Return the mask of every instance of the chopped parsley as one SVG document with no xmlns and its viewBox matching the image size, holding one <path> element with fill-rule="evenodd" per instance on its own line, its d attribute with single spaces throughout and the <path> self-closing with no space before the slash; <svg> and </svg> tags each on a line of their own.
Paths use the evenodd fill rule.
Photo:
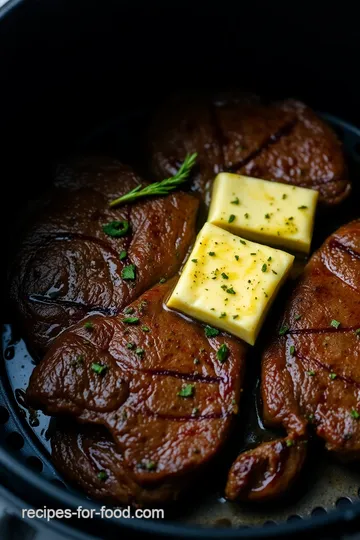
<svg viewBox="0 0 360 540">
<path fill-rule="evenodd" d="M 199 413 L 199 409 L 198 407 L 194 407 L 192 411 L 193 416 L 194 415 L 197 415 Z"/>
<path fill-rule="evenodd" d="M 337 329 L 338 329 L 341 323 L 338 321 L 334 319 L 333 319 L 330 324 L 333 327 Z"/>
<path fill-rule="evenodd" d="M 198 259 L 192 259 L 191 262 L 196 263 L 198 262 Z"/>
<path fill-rule="evenodd" d="M 301 205 L 303 206 L 299 206 L 298 209 L 301 210 L 309 208 L 305 205 Z"/>
<path fill-rule="evenodd" d="M 224 342 L 219 348 L 216 354 L 217 358 L 220 363 L 224 363 L 227 359 L 229 355 L 229 351 L 228 347 Z"/>
<path fill-rule="evenodd" d="M 200 360 L 196 358 L 193 360 L 194 365 L 195 364 L 196 365 L 200 364 Z"/>
<path fill-rule="evenodd" d="M 155 470 L 156 468 L 156 463 L 152 461 L 148 461 L 150 462 L 147 462 L 144 466 L 145 469 L 149 471 Z"/>
<path fill-rule="evenodd" d="M 237 261 L 239 261 L 239 255 L 235 255 L 236 262 Z"/>
<path fill-rule="evenodd" d="M 273 259 L 271 258 L 273 257 L 269 256 L 268 261 L 269 262 Z"/>
<path fill-rule="evenodd" d="M 286 446 L 289 447 L 293 446 L 295 443 L 293 439 L 286 439 Z"/>
<path fill-rule="evenodd" d="M 129 343 L 126 344 L 127 349 L 132 350 L 130 349 L 134 349 L 135 346 L 134 343 L 129 342 Z"/>
<path fill-rule="evenodd" d="M 246 245 L 246 241 L 242 239 L 240 239 L 240 243 L 244 245 Z"/>
<path fill-rule="evenodd" d="M 117 238 L 125 236 L 129 231 L 130 227 L 130 226 L 128 221 L 120 221 L 114 220 L 116 221 L 111 221 L 110 223 L 103 225 L 102 229 L 105 234 L 111 237 Z"/>
<path fill-rule="evenodd" d="M 217 329 L 210 326 L 205 326 L 205 336 L 208 337 L 214 337 L 219 335 L 220 331 Z"/>
<path fill-rule="evenodd" d="M 230 294 L 235 295 L 236 293 L 233 288 L 233 287 L 229 288 L 225 291 Z"/>
<path fill-rule="evenodd" d="M 265 262 L 262 266 L 261 270 L 262 272 L 266 272 L 267 270 L 267 265 Z"/>
<path fill-rule="evenodd" d="M 93 371 L 99 375 L 101 375 L 105 373 L 107 371 L 108 367 L 107 365 L 98 363 L 92 363 L 91 368 Z"/>
<path fill-rule="evenodd" d="M 359 328 L 355 330 L 355 334 L 358 336 L 360 336 L 360 328 Z"/>
<path fill-rule="evenodd" d="M 176 394 L 180 397 L 184 397 L 185 398 L 194 396 L 195 386 L 194 384 L 188 384 L 184 386 L 183 386 L 179 392 Z"/>
<path fill-rule="evenodd" d="M 127 307 L 124 309 L 124 313 L 126 314 L 130 314 L 134 312 L 135 311 L 133 307 Z"/>
<path fill-rule="evenodd" d="M 238 197 L 236 197 L 232 202 L 231 200 L 231 204 L 239 205 L 240 202 Z"/>
<path fill-rule="evenodd" d="M 85 329 L 90 331 L 93 330 L 94 326 L 92 322 L 89 321 L 84 323 L 84 327 Z"/>
<path fill-rule="evenodd" d="M 122 250 L 119 255 L 119 257 L 120 261 L 124 260 L 127 256 L 127 252 L 126 250 Z"/>
<path fill-rule="evenodd" d="M 137 348 L 135 351 L 135 353 L 139 356 L 143 356 L 145 352 L 143 348 Z"/>
<path fill-rule="evenodd" d="M 221 275 L 223 278 L 223 279 L 227 279 L 225 280 L 229 279 L 229 278 L 227 274 L 223 272 Z"/>
<path fill-rule="evenodd" d="M 291 345 L 290 348 L 290 353 L 293 357 L 295 354 L 295 346 Z"/>
<path fill-rule="evenodd" d="M 301 319 L 302 316 L 300 314 L 296 314 L 298 315 L 295 315 L 294 319 L 297 321 Z"/>
<path fill-rule="evenodd" d="M 137 317 L 127 317 L 123 319 L 122 318 L 122 322 L 128 324 L 135 324 L 139 322 L 139 318 Z"/>
<path fill-rule="evenodd" d="M 108 478 L 108 476 L 106 472 L 102 470 L 103 471 L 100 471 L 97 475 L 98 479 L 102 481 L 106 481 Z"/>
<path fill-rule="evenodd" d="M 287 197 L 287 194 L 284 193 L 282 196 L 282 198 L 284 201 Z"/>
<path fill-rule="evenodd" d="M 226 316 L 226 312 L 222 312 L 219 317 L 220 318 L 225 318 Z"/>
<path fill-rule="evenodd" d="M 231 213 L 228 219 L 228 223 L 231 223 L 235 220 L 236 216 L 232 214 Z"/>
<path fill-rule="evenodd" d="M 337 378 L 337 374 L 335 373 L 331 373 L 330 372 L 329 377 L 331 380 L 335 380 Z"/>
<path fill-rule="evenodd" d="M 269 213 L 268 213 L 266 214 L 265 215 L 265 219 L 270 219 L 270 217 L 271 217 Z"/>
<path fill-rule="evenodd" d="M 315 371 L 311 370 L 310 370 L 305 373 L 310 376 L 315 376 Z"/>
<path fill-rule="evenodd" d="M 358 411 L 354 409 L 352 409 L 350 413 L 351 417 L 357 420 L 358 419 L 360 418 L 360 415 Z"/>
<path fill-rule="evenodd" d="M 249 218 L 249 214 L 247 213 L 245 213 L 244 216 L 247 220 Z"/>
<path fill-rule="evenodd" d="M 233 319 L 236 319 L 240 316 L 237 314 L 233 316 Z"/>
<path fill-rule="evenodd" d="M 281 327 L 278 333 L 280 335 L 278 336 L 283 336 L 287 334 L 289 330 L 289 327 L 284 325 L 284 326 Z"/>
<path fill-rule="evenodd" d="M 136 268 L 134 264 L 130 264 L 122 269 L 121 276 L 124 280 L 135 280 L 136 276 Z"/>
<path fill-rule="evenodd" d="M 215 256 L 215 252 L 211 251 L 207 254 L 209 254 L 209 256 Z"/>
<path fill-rule="evenodd" d="M 141 327 L 142 331 L 146 332 L 150 332 L 150 328 L 149 327 L 144 325 L 144 326 Z"/>
<path fill-rule="evenodd" d="M 166 282 L 166 278 L 160 278 L 159 283 L 162 284 Z"/>
</svg>

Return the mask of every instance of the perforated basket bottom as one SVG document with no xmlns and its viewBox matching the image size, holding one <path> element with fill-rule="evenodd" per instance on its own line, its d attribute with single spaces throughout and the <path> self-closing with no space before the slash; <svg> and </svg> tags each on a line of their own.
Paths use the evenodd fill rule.
<svg viewBox="0 0 360 540">
<path fill-rule="evenodd" d="M 206 484 L 198 487 L 195 495 L 177 507 L 174 519 L 193 524 L 220 527 L 243 527 L 257 525 L 270 526 L 282 521 L 300 519 L 330 511 L 336 507 L 350 505 L 359 500 L 360 470 L 358 466 L 346 466 L 339 463 L 323 450 L 315 440 L 309 462 L 300 480 L 285 501 L 255 507 L 226 502 L 222 497 L 225 475 L 224 463 L 217 461 L 207 476 Z M 3 358 L 0 375 L 0 444 L 8 448 L 14 456 L 51 482 L 71 490 L 53 467 L 50 455 L 50 436 L 55 420 L 45 416 L 41 412 L 29 411 L 24 400 L 24 394 L 34 363 L 23 341 L 13 335 L 11 325 L 6 323 L 3 330 L 2 349 Z M 337 131 L 344 144 L 350 165 L 350 172 L 354 180 L 354 193 L 350 199 L 335 216 L 328 219 L 316 229 L 315 247 L 321 243 L 325 237 L 343 223 L 359 216 L 360 184 L 360 131 L 339 119 L 324 115 Z M 246 382 L 247 390 L 241 409 L 241 419 L 238 427 L 229 443 L 233 457 L 241 449 L 274 436 L 263 428 L 257 410 L 258 395 L 256 384 L 259 366 L 259 355 L 256 349 L 247 363 L 257 367 L 250 368 Z M 85 143 L 85 149 L 104 148 L 110 139 L 112 149 L 122 143 L 120 135 L 122 129 L 127 135 L 126 126 L 112 125 L 110 133 L 102 132 Z"/>
</svg>

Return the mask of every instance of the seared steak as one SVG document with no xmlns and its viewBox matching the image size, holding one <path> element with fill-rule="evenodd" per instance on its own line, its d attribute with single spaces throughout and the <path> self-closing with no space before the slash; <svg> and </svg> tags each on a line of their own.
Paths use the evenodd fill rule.
<svg viewBox="0 0 360 540">
<path fill-rule="evenodd" d="M 135 484 L 145 488 L 174 482 L 177 487 L 181 476 L 189 478 L 216 454 L 227 437 L 232 419 L 237 412 L 244 367 L 245 345 L 224 333 L 207 339 L 202 325 L 188 321 L 178 314 L 163 307 L 164 303 L 176 281 L 172 281 L 156 286 L 144 294 L 122 313 L 114 317 L 95 315 L 63 332 L 54 343 L 41 363 L 33 372 L 27 394 L 29 404 L 50 414 L 73 415 L 79 422 L 104 425 L 110 432 L 123 461 L 118 470 L 126 466 Z M 217 353 L 220 347 L 224 349 L 226 360 Z M 123 490 L 114 495 L 123 501 Z M 171 490 L 164 490 L 168 495 L 172 498 Z"/>
<path fill-rule="evenodd" d="M 167 501 L 176 500 L 179 494 L 189 481 L 188 477 L 181 476 L 172 478 L 167 482 L 152 483 L 148 486 L 140 484 L 135 476 L 125 462 L 123 454 L 114 442 L 105 428 L 72 424 L 64 423 L 56 431 L 51 440 L 52 448 L 52 461 L 61 474 L 71 483 L 85 491 L 86 494 L 94 499 L 99 499 L 110 504 L 130 504 L 157 505 Z"/>
<path fill-rule="evenodd" d="M 162 278 L 170 277 L 179 269 L 194 238 L 198 203 L 193 196 L 181 192 L 116 208 L 109 208 L 110 201 L 140 184 L 142 180 L 129 169 L 118 162 L 105 159 L 85 159 L 59 169 L 54 188 L 41 211 L 27 228 L 11 270 L 10 294 L 15 311 L 32 350 L 42 353 L 60 332 L 92 312 L 115 314 Z M 115 221 L 120 222 L 121 231 L 111 231 L 105 226 Z M 127 272 L 122 275 L 123 269 L 135 264 Z"/>
<path fill-rule="evenodd" d="M 194 177 L 193 189 L 201 193 L 208 204 L 212 180 L 219 171 L 228 171 L 315 189 L 320 192 L 320 202 L 327 205 L 339 203 L 349 194 L 350 186 L 345 161 L 341 145 L 333 131 L 304 104 L 291 100 L 280 102 L 266 103 L 254 95 L 225 96 L 221 99 L 206 97 L 170 101 L 156 114 L 150 133 L 151 157 L 153 173 L 162 178 L 171 175 L 177 169 L 187 152 L 198 152 L 198 170 Z"/>
<path fill-rule="evenodd" d="M 277 333 L 263 355 L 262 370 L 262 394 L 264 406 L 264 421 L 269 426 L 283 426 L 288 433 L 287 444 L 292 453 L 307 436 L 309 424 L 313 426 L 316 434 L 324 440 L 327 449 L 344 459 L 359 459 L 360 455 L 360 345 L 360 219 L 341 228 L 327 239 L 321 248 L 312 257 L 294 291 L 278 327 Z M 299 470 L 302 460 L 298 457 L 296 466 L 288 462 L 288 456 L 281 457 L 277 471 L 280 476 L 285 468 L 295 474 L 287 474 L 287 483 L 277 480 L 278 490 L 269 491 L 266 476 L 268 467 L 260 468 L 254 459 L 254 453 L 267 453 L 269 461 L 279 459 L 275 454 L 276 442 L 270 448 L 258 449 L 241 454 L 231 470 L 227 490 L 228 498 L 264 498 L 280 494 Z"/>
</svg>

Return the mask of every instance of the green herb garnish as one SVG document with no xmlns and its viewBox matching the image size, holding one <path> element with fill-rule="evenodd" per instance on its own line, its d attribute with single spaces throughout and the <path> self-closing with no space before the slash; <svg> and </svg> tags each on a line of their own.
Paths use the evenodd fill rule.
<svg viewBox="0 0 360 540">
<path fill-rule="evenodd" d="M 207 254 L 209 254 L 209 256 L 215 256 L 215 252 L 211 251 Z"/>
<path fill-rule="evenodd" d="M 299 210 L 305 209 L 309 208 L 307 206 L 303 205 L 298 207 Z"/>
<path fill-rule="evenodd" d="M 105 373 L 107 371 L 108 367 L 107 365 L 98 363 L 92 363 L 91 368 L 93 371 L 99 375 L 101 375 Z"/>
<path fill-rule="evenodd" d="M 267 265 L 265 262 L 262 266 L 261 270 L 263 271 L 261 272 L 266 272 L 267 270 Z"/>
<path fill-rule="evenodd" d="M 236 216 L 232 214 L 231 214 L 228 219 L 228 223 L 231 223 L 235 220 Z"/>
<path fill-rule="evenodd" d="M 360 417 L 360 415 L 358 411 L 354 409 L 352 409 L 352 411 L 350 413 L 351 417 L 355 419 L 359 419 Z"/>
<path fill-rule="evenodd" d="M 104 233 L 109 236 L 112 237 L 117 238 L 125 236 L 129 231 L 130 227 L 129 222 L 124 220 L 125 221 L 119 221 L 115 220 L 107 224 L 102 227 Z"/>
<path fill-rule="evenodd" d="M 141 329 L 145 332 L 150 332 L 150 328 L 149 327 L 144 325 L 144 326 L 141 327 Z"/>
<path fill-rule="evenodd" d="M 177 393 L 178 396 L 186 398 L 187 397 L 192 397 L 194 394 L 195 389 L 195 385 L 193 384 L 188 384 L 184 386 L 183 386 L 181 390 Z"/>
<path fill-rule="evenodd" d="M 140 198 L 152 196 L 166 195 L 175 189 L 187 180 L 192 169 L 196 162 L 197 154 L 195 153 L 186 156 L 180 168 L 175 175 L 167 179 L 165 179 L 159 182 L 155 182 L 142 188 L 142 184 L 136 187 L 126 194 L 110 202 L 108 206 L 113 207 L 122 204 L 131 202 Z"/>
<path fill-rule="evenodd" d="M 84 323 L 84 327 L 85 329 L 90 331 L 93 330 L 94 327 L 92 322 L 89 321 Z"/>
<path fill-rule="evenodd" d="M 282 326 L 279 331 L 279 333 L 278 331 L 279 336 L 283 336 L 286 335 L 289 330 L 289 327 L 287 326 Z"/>
<path fill-rule="evenodd" d="M 225 280 L 229 279 L 229 278 L 227 274 L 223 272 L 221 275 L 223 278 L 223 279 L 227 279 Z"/>
<path fill-rule="evenodd" d="M 136 268 L 134 264 L 130 264 L 122 269 L 121 273 L 121 277 L 125 280 L 135 280 L 136 276 Z"/>
<path fill-rule="evenodd" d="M 205 336 L 208 337 L 215 337 L 219 335 L 220 331 L 217 329 L 210 326 L 205 326 Z"/>
<path fill-rule="evenodd" d="M 135 346 L 134 343 L 129 343 L 131 342 L 127 343 L 126 347 L 128 348 L 126 349 L 132 350 L 130 349 L 134 349 Z"/>
<path fill-rule="evenodd" d="M 315 371 L 311 370 L 310 370 L 306 372 L 307 374 L 307 375 L 311 376 L 315 376 Z"/>
<path fill-rule="evenodd" d="M 337 374 L 335 373 L 331 373 L 330 372 L 329 377 L 331 380 L 335 380 L 337 378 Z"/>
<path fill-rule="evenodd" d="M 143 348 L 137 348 L 135 352 L 138 356 L 143 356 L 145 352 Z"/>
<path fill-rule="evenodd" d="M 286 446 L 289 447 L 293 446 L 295 443 L 293 439 L 286 439 Z"/>
<path fill-rule="evenodd" d="M 246 241 L 242 239 L 240 239 L 240 243 L 244 245 L 246 245 Z"/>
<path fill-rule="evenodd" d="M 337 329 L 338 329 L 341 323 L 338 321 L 334 319 L 333 319 L 330 324 L 333 327 Z"/>
<path fill-rule="evenodd" d="M 297 314 L 297 316 L 296 314 L 294 318 L 296 321 L 301 319 L 302 316 L 300 314 Z"/>
<path fill-rule="evenodd" d="M 119 255 L 119 259 L 120 261 L 124 260 L 127 256 L 127 252 L 126 250 L 122 250 Z"/>
<path fill-rule="evenodd" d="M 229 351 L 228 347 L 224 342 L 219 348 L 216 354 L 217 358 L 220 363 L 224 363 L 227 359 L 229 355 Z"/>
<path fill-rule="evenodd" d="M 290 348 L 290 353 L 293 357 L 295 354 L 295 346 L 291 345 Z"/>
<path fill-rule="evenodd" d="M 128 324 L 136 324 L 139 320 L 139 318 L 137 317 L 127 317 L 123 319 L 122 318 L 122 322 Z"/>
<path fill-rule="evenodd" d="M 108 477 L 107 473 L 104 471 L 100 471 L 97 475 L 98 479 L 102 481 L 106 481 Z"/>
<path fill-rule="evenodd" d="M 238 197 L 236 197 L 232 202 L 231 200 L 231 204 L 239 205 L 239 201 L 240 202 Z"/>
<path fill-rule="evenodd" d="M 230 294 L 235 295 L 236 293 L 233 288 L 233 287 L 229 288 L 225 291 Z"/>
</svg>

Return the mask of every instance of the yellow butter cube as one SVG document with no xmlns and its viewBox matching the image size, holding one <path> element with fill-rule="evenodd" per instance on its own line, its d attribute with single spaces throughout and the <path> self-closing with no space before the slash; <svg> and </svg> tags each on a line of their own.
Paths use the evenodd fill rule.
<svg viewBox="0 0 360 540">
<path fill-rule="evenodd" d="M 269 308 L 292 265 L 294 257 L 288 253 L 243 239 L 207 222 L 198 235 L 192 252 L 183 270 L 179 280 L 168 302 L 167 306 L 208 324 L 222 329 L 253 345 Z"/>
<path fill-rule="evenodd" d="M 213 188 L 212 197 L 208 220 L 211 223 L 248 239 L 277 247 L 281 247 L 296 252 L 309 253 L 311 244 L 318 193 L 317 191 L 239 175 L 224 173 L 219 173 L 215 179 Z"/>
</svg>

